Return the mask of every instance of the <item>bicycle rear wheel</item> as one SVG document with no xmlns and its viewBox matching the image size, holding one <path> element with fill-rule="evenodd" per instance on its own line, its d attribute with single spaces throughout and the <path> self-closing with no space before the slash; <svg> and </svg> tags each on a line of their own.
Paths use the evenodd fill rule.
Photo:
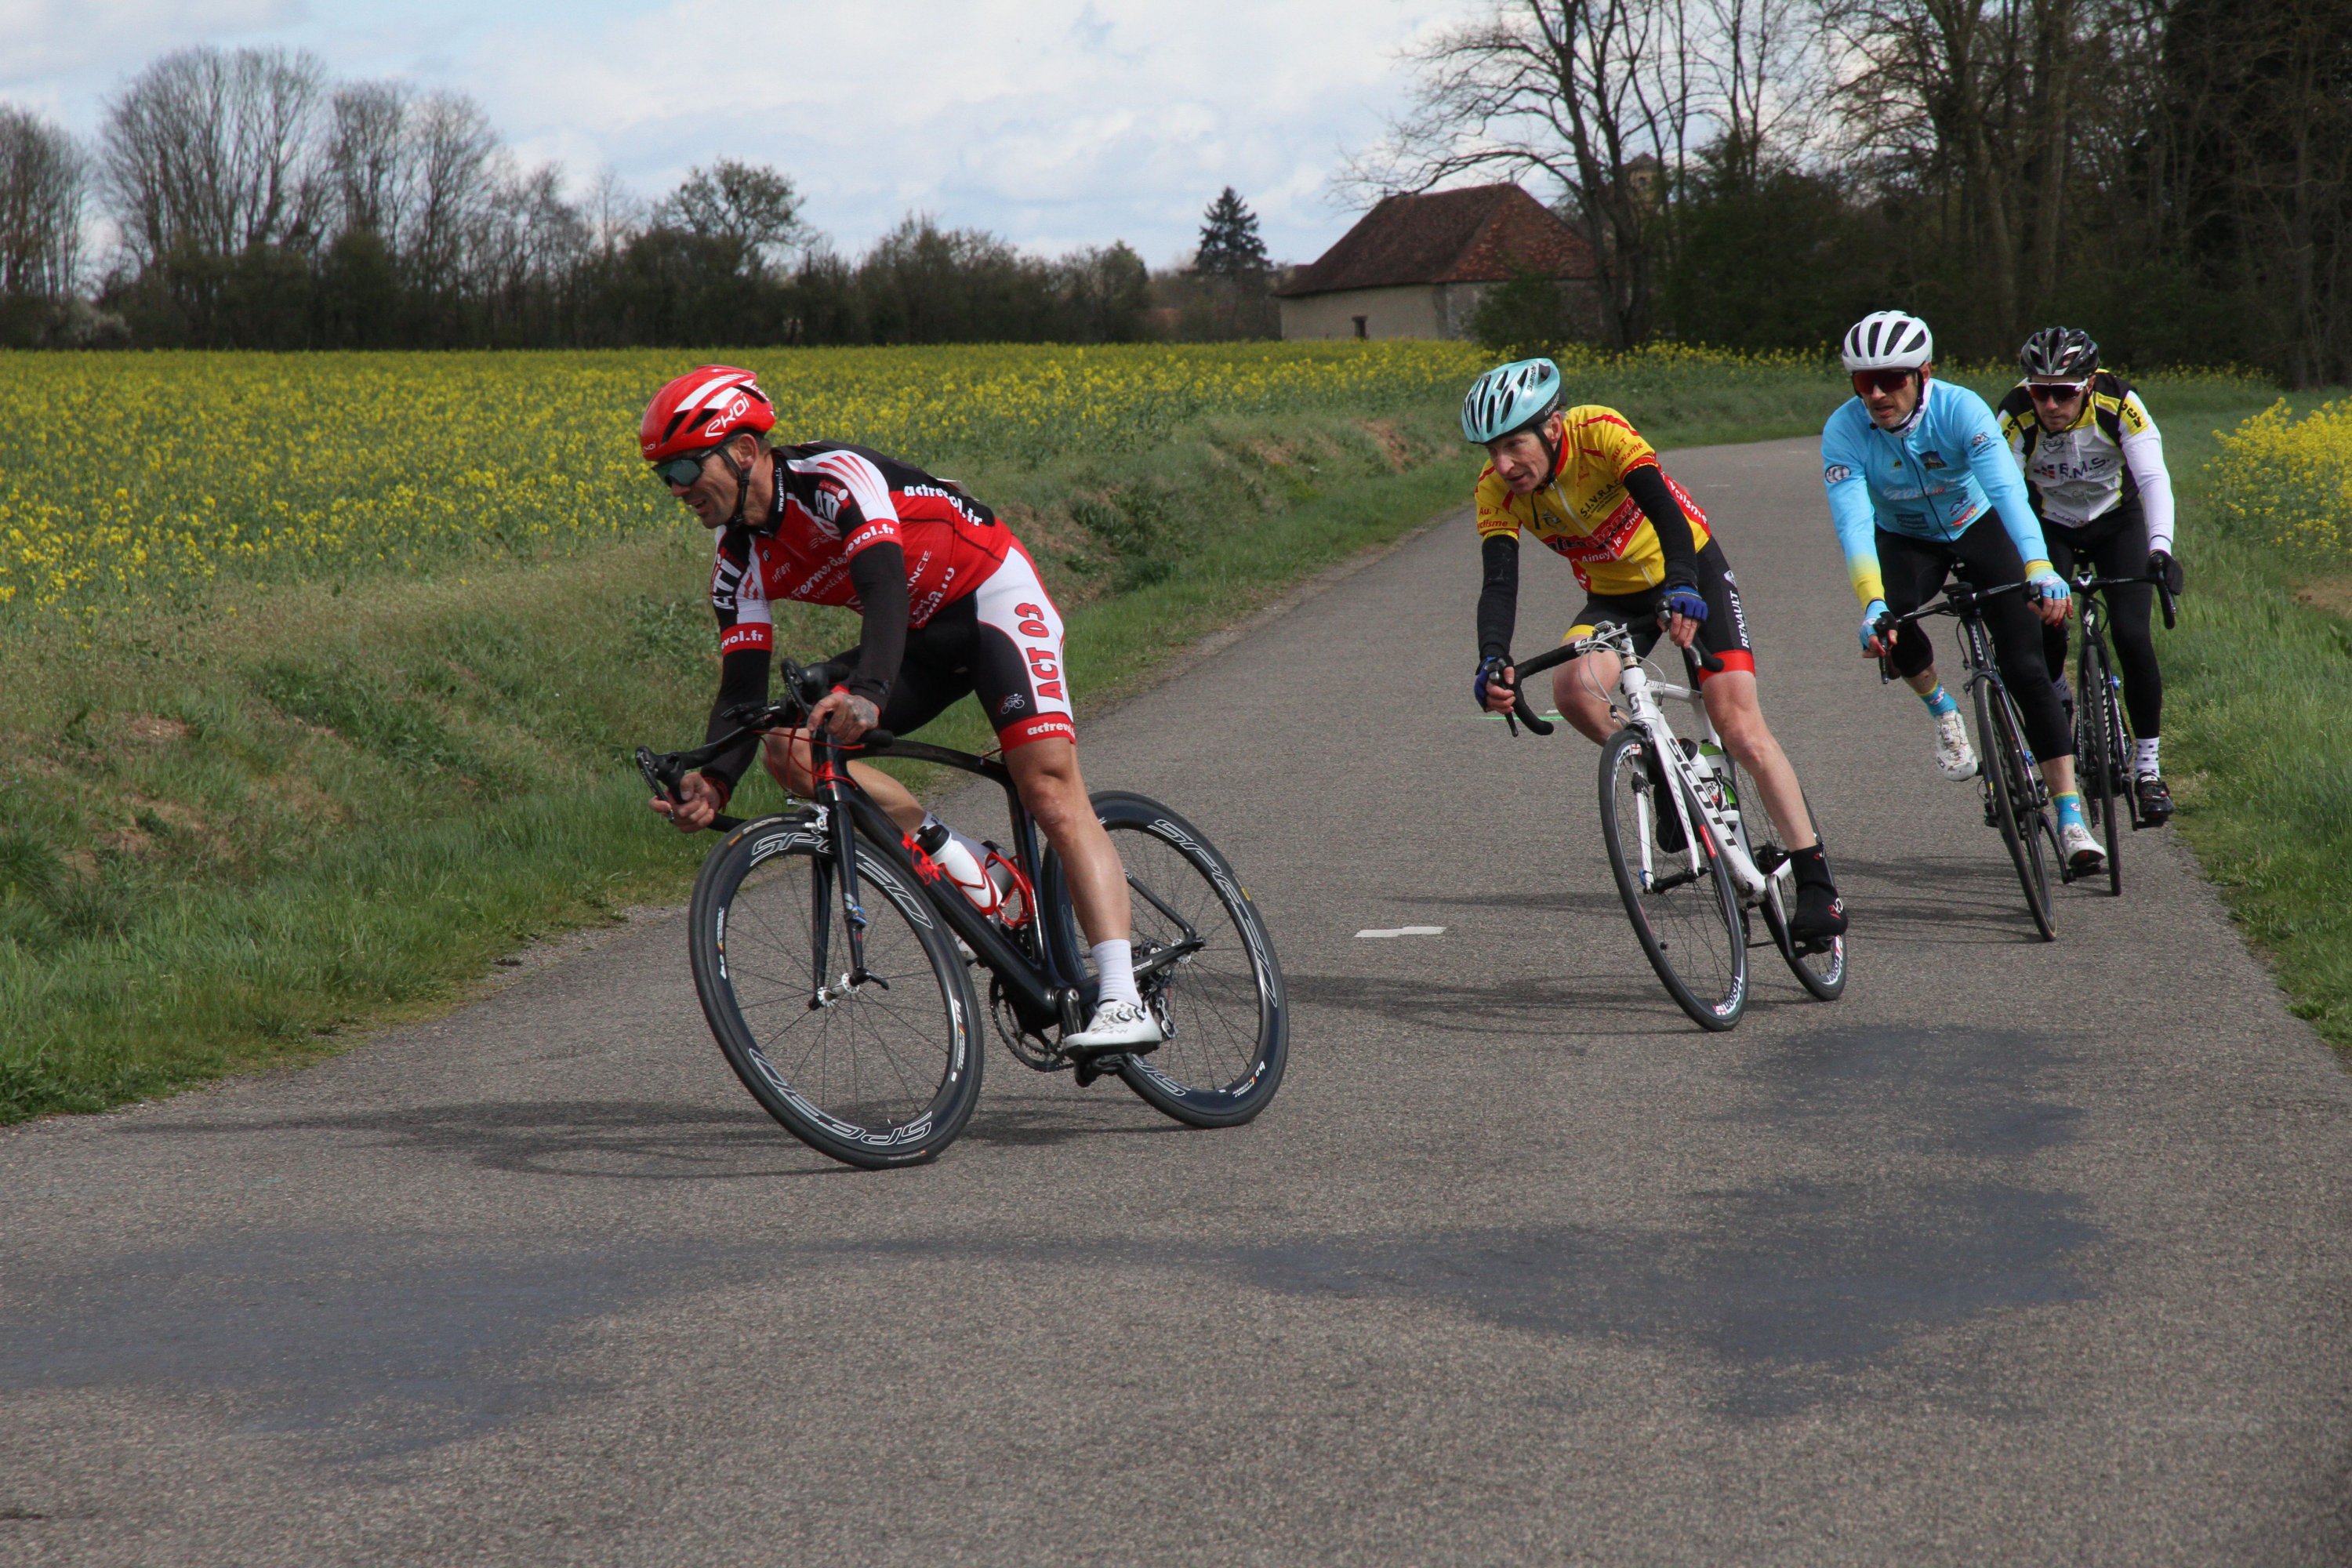
<svg viewBox="0 0 2352 1568">
<path fill-rule="evenodd" d="M 1645 759 L 1648 737 L 1637 728 L 1621 730 L 1603 749 L 1600 775 L 1600 805 L 1602 827 L 1614 878 L 1642 949 L 1673 999 L 1701 1028 L 1726 1031 L 1738 1024 L 1748 998 L 1747 932 L 1737 893 L 1725 872 L 1711 833 L 1672 764 L 1665 770 L 1672 787 L 1682 789 L 1696 850 L 1670 853 L 1655 846 L 1657 824 L 1675 811 L 1672 803 L 1659 800 Z"/>
<path fill-rule="evenodd" d="M 1979 764 L 1995 821 L 2013 864 L 2037 931 L 2045 941 L 2055 939 L 2044 840 L 2050 832 L 2044 810 L 2037 804 L 2034 782 L 2013 706 L 2005 689 L 1989 679 L 1974 682 L 1973 694 L 1981 755 Z"/>
<path fill-rule="evenodd" d="M 2103 637 L 2085 632 L 2078 662 L 2076 688 L 2076 770 L 2078 785 L 2090 824 L 2104 833 L 2110 897 L 2121 894 L 2120 850 L 2125 816 L 2129 813 L 2127 779 L 2119 779 L 2120 714 Z"/>
<path fill-rule="evenodd" d="M 977 1100 L 983 1058 L 973 1024 L 980 1015 L 968 972 L 922 894 L 877 851 L 861 852 L 857 863 L 866 918 L 864 978 L 851 974 L 846 934 L 849 914 L 827 838 L 803 817 L 758 820 L 736 830 L 705 860 L 689 913 L 691 964 L 705 1016 L 730 1065 L 753 1098 L 793 1134 L 829 1157 L 866 1169 L 903 1165 L 932 1158 L 961 1131 Z"/>
<path fill-rule="evenodd" d="M 1837 1000 L 1846 986 L 1846 966 L 1843 937 L 1831 938 L 1826 944 L 1800 952 L 1788 926 L 1794 909 L 1794 892 L 1790 879 L 1778 875 L 1769 877 L 1766 894 L 1759 905 L 1773 943 L 1802 987 L 1818 1000 Z M 1718 763 L 1729 781 L 1752 840 L 1759 849 L 1759 866 L 1775 861 L 1787 853 L 1775 827 L 1770 837 L 1760 837 L 1756 830 L 1771 820 L 1749 778 L 1727 751 Z M 1808 794 L 1802 796 L 1817 839 L 1826 839 Z"/>
<path fill-rule="evenodd" d="M 1130 893 L 1133 953 L 1141 996 L 1159 1018 L 1166 1039 L 1149 1054 L 1118 1058 L 1118 1074 L 1135 1095 L 1171 1119 L 1200 1128 L 1228 1127 L 1249 1121 L 1271 1102 L 1287 1066 L 1286 996 L 1274 947 L 1257 908 L 1227 862 L 1198 828 L 1156 800 L 1123 791 L 1094 794 L 1092 803 L 1123 864 Z M 1086 949 L 1057 857 L 1046 858 L 1045 907 L 1054 912 L 1057 952 L 1072 973 L 1081 973 Z"/>
</svg>

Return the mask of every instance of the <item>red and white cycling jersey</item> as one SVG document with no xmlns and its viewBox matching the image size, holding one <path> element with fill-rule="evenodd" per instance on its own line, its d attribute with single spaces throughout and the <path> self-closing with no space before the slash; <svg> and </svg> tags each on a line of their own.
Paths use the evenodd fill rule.
<svg viewBox="0 0 2352 1568">
<path fill-rule="evenodd" d="M 721 652 L 773 647 L 770 602 L 782 599 L 863 609 L 848 573 L 851 558 L 876 544 L 896 542 L 905 554 L 910 627 L 923 628 L 942 607 L 970 595 L 995 572 L 1013 544 L 1010 531 L 987 507 L 952 486 L 882 453 L 836 441 L 774 447 L 775 497 L 763 526 L 723 529 L 718 542 L 711 595 L 719 625 Z"/>
</svg>

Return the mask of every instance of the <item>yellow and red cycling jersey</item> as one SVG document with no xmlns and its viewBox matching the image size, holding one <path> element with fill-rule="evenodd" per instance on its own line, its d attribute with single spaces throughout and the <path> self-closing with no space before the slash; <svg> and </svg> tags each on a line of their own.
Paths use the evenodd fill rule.
<svg viewBox="0 0 2352 1568">
<path fill-rule="evenodd" d="M 1523 529 L 1565 557 L 1588 592 L 1600 595 L 1638 594 L 1663 582 L 1665 558 L 1652 523 L 1624 488 L 1624 476 L 1643 466 L 1658 467 L 1655 450 L 1617 411 L 1601 405 L 1580 405 L 1564 411 L 1560 458 L 1551 483 L 1529 497 L 1514 496 L 1489 461 L 1479 476 L 1475 491 L 1476 528 L 1481 538 L 1517 536 Z M 1711 536 L 1705 514 L 1678 484 L 1660 472 L 1690 523 L 1694 550 L 1704 549 Z"/>
</svg>

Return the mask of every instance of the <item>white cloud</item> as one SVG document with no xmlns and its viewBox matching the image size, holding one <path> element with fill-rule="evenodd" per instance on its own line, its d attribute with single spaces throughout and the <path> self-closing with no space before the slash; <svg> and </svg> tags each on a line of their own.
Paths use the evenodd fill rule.
<svg viewBox="0 0 2352 1568">
<path fill-rule="evenodd" d="M 0 34 L 13 40 L 0 91 L 27 101 L 61 103 L 77 130 L 95 129 L 98 99 L 144 59 L 124 60 L 120 40 L 134 37 L 154 52 L 190 42 L 287 43 L 315 49 L 343 77 L 394 75 L 475 94 L 525 160 L 557 160 L 581 183 L 608 162 L 647 196 L 663 193 L 691 165 L 725 154 L 778 165 L 802 187 L 811 220 L 854 250 L 916 208 L 1046 250 L 1125 238 L 1159 262 L 1191 242 L 1202 206 L 1227 183 L 1253 202 L 1277 257 L 1311 258 L 1350 221 L 1325 195 L 1342 148 L 1370 142 L 1409 88 L 1399 48 L 1483 0 L 897 0 L 850 5 L 781 0 L 752 12 L 722 0 L 510 0 L 495 11 L 455 0 L 348 0 L 324 16 L 292 0 L 93 0 L 109 23 L 102 44 L 83 46 L 92 8 L 44 0 L 0 0 Z"/>
</svg>

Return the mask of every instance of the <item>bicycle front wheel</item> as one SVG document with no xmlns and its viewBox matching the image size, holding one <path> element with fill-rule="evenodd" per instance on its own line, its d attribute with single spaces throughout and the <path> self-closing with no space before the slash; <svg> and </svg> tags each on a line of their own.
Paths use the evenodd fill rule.
<svg viewBox="0 0 2352 1568">
<path fill-rule="evenodd" d="M 2121 895 L 2120 851 L 2126 822 L 2132 809 L 2129 798 L 2130 776 L 2125 762 L 2131 754 L 2104 640 L 2086 635 L 2077 679 L 2077 778 L 2087 813 L 2105 835 L 2110 897 Z"/>
<path fill-rule="evenodd" d="M 1979 762 L 1992 816 L 2011 857 L 2037 931 L 2045 942 L 2055 939 L 2044 839 L 2050 831 L 2045 813 L 2037 802 L 2035 784 L 2013 705 L 2006 690 L 1989 679 L 1974 685 L 1973 696 L 1982 755 Z"/>
<path fill-rule="evenodd" d="M 1286 1067 L 1288 1017 L 1285 987 L 1269 933 L 1255 903 L 1228 863 L 1198 828 L 1156 800 L 1127 792 L 1099 792 L 1091 800 L 1125 869 L 1130 898 L 1133 952 L 1140 994 L 1160 1020 L 1165 1039 L 1149 1054 L 1121 1058 L 1117 1071 L 1130 1090 L 1164 1115 L 1196 1128 L 1225 1128 L 1251 1121 L 1271 1102 Z M 1057 857 L 1047 858 L 1045 907 L 1055 913 L 1057 949 L 1075 973 L 1086 951 Z"/>
<path fill-rule="evenodd" d="M 1615 880 L 1643 951 L 1673 999 L 1702 1029 L 1726 1031 L 1739 1022 L 1748 996 L 1746 922 L 1706 823 L 1685 789 L 1684 800 L 1696 844 L 1673 852 L 1657 845 L 1662 822 L 1670 838 L 1680 830 L 1671 802 L 1662 799 L 1651 777 L 1645 732 L 1628 727 L 1612 737 L 1603 750 L 1600 777 L 1600 805 L 1603 833 Z M 1679 776 L 1669 763 L 1664 774 L 1677 789 Z"/>
<path fill-rule="evenodd" d="M 973 1028 L 979 1011 L 967 970 L 922 894 L 877 852 L 858 856 L 862 912 L 845 900 L 827 837 L 804 818 L 769 818 L 738 828 L 709 857 L 698 879 L 689 916 L 692 969 L 706 1018 L 730 1065 L 754 1099 L 793 1135 L 833 1159 L 868 1169 L 903 1165 L 932 1158 L 961 1131 L 978 1099 L 982 1057 Z M 854 972 L 847 937 L 853 914 L 865 918 L 863 973 Z"/>
</svg>

